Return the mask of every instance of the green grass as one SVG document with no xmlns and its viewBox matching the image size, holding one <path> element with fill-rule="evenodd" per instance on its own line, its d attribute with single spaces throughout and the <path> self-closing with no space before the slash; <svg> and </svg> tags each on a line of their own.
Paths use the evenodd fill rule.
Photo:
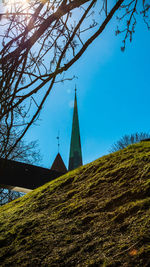
<svg viewBox="0 0 150 267">
<path fill-rule="evenodd" d="M 137 266 L 141 267 L 150 265 L 150 201 L 150 142 L 144 142 L 138 144 L 132 145 L 125 149 L 103 157 L 89 164 L 67 174 L 37 189 L 23 197 L 0 208 L 0 266 L 51 266 L 100 266 L 104 267 L 109 266 Z"/>
</svg>

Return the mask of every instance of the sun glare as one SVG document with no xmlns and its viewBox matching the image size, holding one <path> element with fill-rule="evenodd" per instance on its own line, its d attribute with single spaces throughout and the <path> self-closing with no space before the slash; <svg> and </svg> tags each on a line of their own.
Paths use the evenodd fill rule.
<svg viewBox="0 0 150 267">
<path fill-rule="evenodd" d="M 11 7 L 16 4 L 23 7 L 28 7 L 28 0 L 5 0 L 4 2 L 6 6 L 11 6 Z"/>
</svg>

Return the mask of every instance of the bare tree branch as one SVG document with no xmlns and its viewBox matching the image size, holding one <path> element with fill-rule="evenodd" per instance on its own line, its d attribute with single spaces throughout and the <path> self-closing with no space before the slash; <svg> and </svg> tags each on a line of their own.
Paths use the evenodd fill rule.
<svg viewBox="0 0 150 267">
<path fill-rule="evenodd" d="M 7 129 L 7 142 L 5 142 L 5 151 L 11 135 L 15 127 L 18 127 L 18 135 L 8 155 L 9 156 L 23 137 L 33 123 L 37 120 L 45 102 L 55 82 L 65 80 L 64 73 L 78 60 L 97 37 L 99 37 L 113 17 L 117 12 L 119 25 L 115 34 L 124 34 L 122 50 L 123 51 L 129 38 L 131 42 L 137 21 L 136 16 L 140 13 L 149 28 L 149 18 L 150 4 L 145 0 L 141 5 L 139 0 L 115 0 L 111 1 L 101 0 L 52 0 L 42 1 L 28 0 L 27 4 L 24 6 L 17 2 L 13 4 L 7 5 L 8 0 L 4 9 L 0 16 L 1 20 L 0 28 L 4 27 L 0 36 L 1 46 L 0 57 L 0 123 L 1 127 L 0 134 L 2 138 L 6 135 L 2 131 Z M 41 98 L 37 97 L 40 92 Z"/>
</svg>

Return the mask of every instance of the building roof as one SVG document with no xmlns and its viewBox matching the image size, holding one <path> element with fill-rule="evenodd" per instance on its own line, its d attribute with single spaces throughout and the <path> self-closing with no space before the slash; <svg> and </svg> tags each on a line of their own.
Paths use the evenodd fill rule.
<svg viewBox="0 0 150 267">
<path fill-rule="evenodd" d="M 64 163 L 60 154 L 61 153 L 58 153 L 52 165 L 51 170 L 53 170 L 57 171 L 61 173 L 66 173 L 67 171 L 67 169 Z"/>
<path fill-rule="evenodd" d="M 73 117 L 72 128 L 71 139 L 70 150 L 69 161 L 69 165 L 68 170 L 72 170 L 82 165 L 82 152 L 81 147 L 80 134 L 79 123 L 78 114 L 77 103 L 76 88 L 75 91 L 75 95 L 74 106 Z"/>
<path fill-rule="evenodd" d="M 32 190 L 50 181 L 55 179 L 63 174 L 63 172 L 59 172 L 55 170 L 52 170 L 32 165 L 15 161 L 11 160 L 8 160 L 0 159 L 0 186 L 4 188 L 8 188 L 12 189 L 16 187 L 27 189 L 31 189 Z"/>
</svg>

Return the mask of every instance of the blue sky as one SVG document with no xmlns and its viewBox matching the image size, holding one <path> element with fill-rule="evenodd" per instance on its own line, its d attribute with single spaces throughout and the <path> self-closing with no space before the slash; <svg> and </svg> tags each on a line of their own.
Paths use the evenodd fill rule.
<svg viewBox="0 0 150 267">
<path fill-rule="evenodd" d="M 63 83 L 59 83 L 55 85 L 41 113 L 40 119 L 37 127 L 33 126 L 26 135 L 26 141 L 38 140 L 43 160 L 39 165 L 50 168 L 58 150 L 56 137 L 59 129 L 60 133 L 60 152 L 67 167 L 68 165 L 73 109 L 72 104 L 74 98 L 74 93 L 75 83 L 77 86 L 77 93 L 79 117 L 81 140 L 84 165 L 106 154 L 108 154 L 112 144 L 119 139 L 125 134 L 130 134 L 136 132 L 150 132 L 150 112 L 149 108 L 150 94 L 150 34 L 143 21 L 139 18 L 138 22 L 132 43 L 128 43 L 125 52 L 121 52 L 120 48 L 123 36 L 115 36 L 115 23 L 113 19 L 103 33 L 88 49 L 78 62 L 66 73 L 66 78 L 75 75 L 79 78 Z"/>
</svg>

